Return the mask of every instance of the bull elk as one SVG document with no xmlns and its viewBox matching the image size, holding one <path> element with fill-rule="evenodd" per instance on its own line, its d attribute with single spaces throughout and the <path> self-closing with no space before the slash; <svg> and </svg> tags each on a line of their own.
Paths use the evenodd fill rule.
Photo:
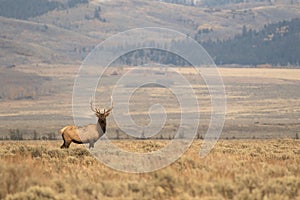
<svg viewBox="0 0 300 200">
<path fill-rule="evenodd" d="M 62 148 L 69 148 L 69 147 L 72 142 L 78 144 L 90 143 L 89 144 L 89 148 L 93 148 L 95 143 L 99 138 L 105 134 L 106 130 L 106 119 L 109 115 L 113 108 L 113 101 L 111 97 L 111 106 L 112 107 L 107 110 L 104 109 L 104 112 L 101 112 L 100 109 L 93 106 L 92 100 L 90 100 L 90 106 L 91 110 L 95 113 L 98 119 L 98 123 L 96 124 L 90 124 L 86 126 L 79 127 L 75 126 L 67 126 L 61 129 L 60 132 L 62 136 L 64 142 L 61 147 Z"/>
</svg>

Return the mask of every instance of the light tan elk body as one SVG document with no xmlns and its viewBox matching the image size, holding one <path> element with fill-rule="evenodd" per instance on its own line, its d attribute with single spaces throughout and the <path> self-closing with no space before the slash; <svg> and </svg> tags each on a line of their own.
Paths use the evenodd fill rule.
<svg viewBox="0 0 300 200">
<path fill-rule="evenodd" d="M 94 108 L 94 107 L 91 100 L 90 102 L 91 110 L 95 113 L 98 118 L 98 120 L 97 124 L 90 124 L 86 126 L 79 127 L 75 126 L 67 126 L 61 129 L 60 132 L 62 136 L 64 142 L 61 147 L 62 148 L 69 148 L 69 147 L 72 142 L 78 144 L 89 143 L 89 148 L 93 148 L 95 143 L 99 138 L 105 134 L 106 130 L 106 118 L 110 113 L 113 108 L 113 101 L 111 108 L 106 111 L 105 108 L 103 114 L 102 111 L 101 113 L 99 108 Z"/>
</svg>

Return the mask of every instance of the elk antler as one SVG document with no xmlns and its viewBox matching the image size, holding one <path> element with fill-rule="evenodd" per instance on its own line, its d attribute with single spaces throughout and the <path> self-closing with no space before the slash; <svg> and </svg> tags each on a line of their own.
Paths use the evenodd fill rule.
<svg viewBox="0 0 300 200">
<path fill-rule="evenodd" d="M 110 108 L 106 111 L 104 110 L 105 115 L 107 115 L 108 116 L 113 108 L 113 99 L 111 95 L 111 108 Z"/>
<path fill-rule="evenodd" d="M 90 100 L 90 107 L 92 111 L 96 113 L 100 113 L 100 110 L 98 108 L 94 107 L 92 97 Z"/>
</svg>

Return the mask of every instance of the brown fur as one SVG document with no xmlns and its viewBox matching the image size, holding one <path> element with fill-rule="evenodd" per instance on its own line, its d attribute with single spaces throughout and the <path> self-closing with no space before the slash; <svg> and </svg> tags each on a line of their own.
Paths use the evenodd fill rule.
<svg viewBox="0 0 300 200">
<path fill-rule="evenodd" d="M 73 126 L 67 126 L 61 129 L 60 132 L 62 136 L 64 142 L 61 147 L 62 148 L 69 148 L 69 147 L 72 142 L 78 144 L 89 143 L 89 148 L 93 148 L 96 141 L 105 134 L 106 130 L 106 118 L 110 113 L 113 107 L 113 103 L 112 102 L 112 107 L 106 111 L 104 110 L 103 114 L 102 112 L 101 114 L 100 109 L 94 108 L 91 102 L 91 108 L 95 113 L 98 118 L 98 123 L 96 124 L 90 124 L 86 126 L 81 127 Z"/>
<path fill-rule="evenodd" d="M 60 130 L 64 142 L 61 148 L 69 148 L 69 147 L 72 142 L 75 143 L 80 144 L 89 143 L 89 148 L 93 148 L 95 143 L 100 137 L 104 135 L 104 133 L 102 129 L 99 124 L 95 125 L 96 124 L 91 124 L 83 127 L 69 126 L 67 126 L 65 127 Z"/>
</svg>

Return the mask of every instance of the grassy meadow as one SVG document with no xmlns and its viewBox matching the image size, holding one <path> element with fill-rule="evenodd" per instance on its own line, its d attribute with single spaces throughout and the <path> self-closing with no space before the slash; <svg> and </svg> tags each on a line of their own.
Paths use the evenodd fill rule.
<svg viewBox="0 0 300 200">
<path fill-rule="evenodd" d="M 137 199 L 300 199 L 300 140 L 288 139 L 272 139 L 270 140 L 220 140 L 210 154 L 203 158 L 198 156 L 202 141 L 198 140 L 194 141 L 190 148 L 180 159 L 163 169 L 151 173 L 139 174 L 126 173 L 113 170 L 98 161 L 81 145 L 72 145 L 70 149 L 66 150 L 59 149 L 61 142 L 55 141 L 0 142 L 0 199 Z M 120 140 L 113 142 L 123 149 L 139 152 L 147 152 L 157 150 L 168 142 L 167 140 Z"/>
<path fill-rule="evenodd" d="M 300 79 L 300 69 L 265 69 L 243 68 L 218 68 L 224 83 L 227 100 L 225 122 L 221 137 L 223 139 L 261 139 L 284 138 L 296 138 L 300 133 L 300 95 L 299 91 Z M 0 139 L 10 138 L 11 132 L 18 130 L 22 133 L 24 139 L 33 139 L 35 131 L 37 133 L 37 137 L 42 139 L 50 134 L 54 134 L 57 140 L 61 138 L 58 132 L 62 127 L 73 123 L 72 106 L 72 89 L 74 82 L 74 74 L 68 74 L 65 70 L 67 77 L 60 76 L 50 81 L 49 85 L 55 85 L 53 94 L 39 97 L 35 99 L 11 100 L 4 100 L 0 102 Z M 180 106 L 176 98 L 171 91 L 166 88 L 154 87 L 141 87 L 135 91 L 130 100 L 129 105 L 131 116 L 137 125 L 145 125 L 149 123 L 149 116 L 148 114 L 150 106 L 158 103 L 162 105 L 168 114 L 168 119 L 162 131 L 152 139 L 167 139 L 172 138 L 179 122 L 181 115 Z M 187 78 L 193 87 L 198 100 L 201 118 L 198 132 L 199 138 L 203 138 L 206 133 L 209 124 L 211 108 L 209 92 L 204 81 L 199 78 L 199 75 L 195 74 L 195 69 L 189 68 L 179 68 L 174 70 L 176 70 Z M 112 89 L 116 83 L 129 69 L 125 68 L 117 68 L 119 75 L 110 75 L 115 71 L 108 71 L 97 90 L 97 102 L 101 107 L 105 108 L 110 106 L 110 97 Z M 108 117 L 108 129 L 107 136 L 112 139 L 116 139 L 118 127 L 113 117 Z M 90 119 L 95 115 L 91 112 L 87 112 L 85 118 Z M 125 135 L 120 132 L 120 138 L 125 139 L 130 139 Z M 75 67 L 67 69 L 74 72 Z M 52 71 L 50 70 L 48 75 L 52 77 Z M 191 111 L 197 109 L 190 107 Z M 12 90 L 12 95 L 16 92 Z"/>
<path fill-rule="evenodd" d="M 154 172 L 142 174 L 133 174 L 116 171 L 101 163 L 88 152 L 83 146 L 72 144 L 70 149 L 63 150 L 59 148 L 62 143 L 61 137 L 58 131 L 62 127 L 73 123 L 72 117 L 71 102 L 73 81 L 72 76 L 63 79 L 57 78 L 63 87 L 58 87 L 55 94 L 35 99 L 13 100 L 4 100 L 0 102 L 0 131 L 2 139 L 9 138 L 9 134 L 19 132 L 23 134 L 23 141 L 0 141 L 0 199 L 22 200 L 27 199 L 273 199 L 300 199 L 300 104 L 299 99 L 300 69 L 246 69 L 220 68 L 226 91 L 227 104 L 224 128 L 217 144 L 205 158 L 199 158 L 199 151 L 209 122 L 211 108 L 209 95 L 205 83 L 197 78 L 192 69 L 181 68 L 177 70 L 190 80 L 196 92 L 200 107 L 201 117 L 197 138 L 185 154 L 175 162 L 163 169 Z M 173 137 L 180 114 L 179 105 L 175 97 L 166 88 L 141 88 L 135 91 L 130 101 L 130 109 L 133 119 L 139 125 L 146 125 L 149 121 L 148 112 L 149 106 L 161 102 L 170 116 L 161 132 L 154 137 L 147 140 L 133 140 L 122 133 L 118 136 L 117 127 L 113 117 L 108 118 L 107 136 L 120 148 L 132 152 L 152 152 L 164 147 Z M 106 75 L 103 80 L 105 84 L 97 89 L 102 106 L 106 107 L 110 105 L 109 91 L 122 74 L 126 72 L 125 68 L 116 76 Z M 43 140 L 47 134 L 53 135 L 54 141 Z M 42 140 L 34 141 L 30 140 L 35 137 Z M 92 112 L 87 113 L 88 117 L 94 116 Z"/>
<path fill-rule="evenodd" d="M 224 40 L 242 32 L 243 26 L 247 25 L 247 30 L 259 30 L 266 24 L 300 17 L 300 4 L 292 0 L 258 2 L 246 1 L 241 4 L 235 4 L 221 9 L 179 5 L 158 1 L 122 0 L 118 1 L 90 0 L 88 4 L 79 4 L 73 8 L 53 10 L 40 16 L 31 17 L 27 20 L 0 17 L 1 30 L 0 41 L 0 200 L 81 200 L 176 199 L 217 199 L 250 199 L 279 200 L 300 199 L 300 69 L 286 69 L 238 68 L 243 66 L 222 66 L 218 69 L 224 82 L 227 103 L 224 127 L 216 145 L 205 158 L 199 157 L 199 152 L 209 125 L 212 108 L 210 95 L 205 82 L 194 68 L 171 66 L 165 69 L 157 66 L 156 73 L 161 74 L 171 69 L 179 73 L 188 80 L 194 90 L 200 109 L 190 106 L 189 112 L 200 112 L 201 117 L 196 137 L 191 146 L 177 161 L 162 169 L 149 173 L 134 174 L 117 171 L 100 162 L 82 145 L 72 144 L 69 149 L 60 149 L 62 142 L 59 130 L 67 125 L 73 125 L 74 121 L 72 110 L 74 81 L 78 76 L 79 68 L 88 54 L 99 43 L 117 33 L 134 28 L 143 27 L 163 27 L 176 30 L 193 37 L 196 32 L 212 30 L 201 35 L 201 40 L 206 41 L 212 38 Z M 129 101 L 130 118 L 139 126 L 146 126 L 150 122 L 149 109 L 153 105 L 161 103 L 168 115 L 166 122 L 159 133 L 144 140 L 135 139 L 131 134 L 125 134 L 111 115 L 107 119 L 107 137 L 118 147 L 127 151 L 143 153 L 156 151 L 166 146 L 174 137 L 181 119 L 180 103 L 169 88 L 150 86 L 137 88 Z M 95 103 L 102 108 L 109 108 L 113 89 L 120 78 L 133 68 L 129 66 L 119 66 L 115 61 L 104 73 L 96 89 Z M 81 116 L 84 122 L 95 118 L 94 113 L 89 110 Z M 84 75 L 87 79 L 95 77 L 98 65 L 94 69 Z M 165 43 L 165 37 L 157 38 L 153 37 L 146 40 Z M 95 9 L 101 9 L 101 20 L 94 18 Z M 171 79 L 172 73 L 165 73 L 169 76 L 161 75 L 161 79 Z M 61 2 L 79 2 L 79 0 L 55 0 Z M 119 48 L 129 44 L 125 40 Z M 130 85 L 123 92 L 129 91 Z M 143 73 L 140 78 L 149 74 Z M 135 134 L 142 136 L 143 132 Z M 189 133 L 187 128 L 184 133 Z"/>
</svg>

